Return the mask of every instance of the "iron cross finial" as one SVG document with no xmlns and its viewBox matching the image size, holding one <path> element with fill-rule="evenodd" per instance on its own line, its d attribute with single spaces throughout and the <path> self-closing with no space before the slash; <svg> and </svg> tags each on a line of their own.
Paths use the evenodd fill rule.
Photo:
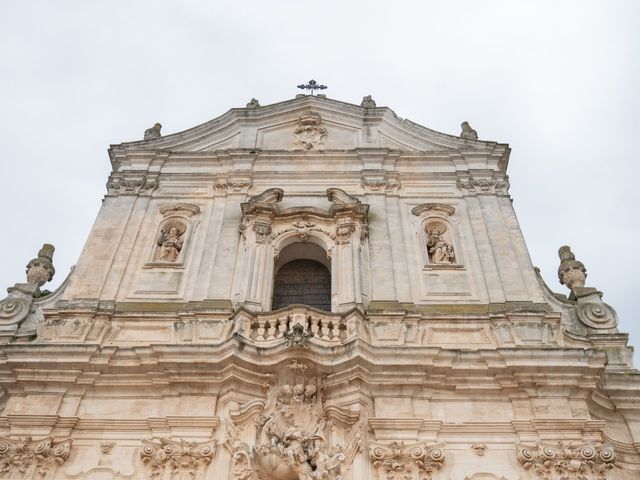
<svg viewBox="0 0 640 480">
<path fill-rule="evenodd" d="M 302 89 L 307 89 L 311 91 L 311 95 L 315 94 L 314 93 L 314 90 L 323 90 L 329 87 L 319 84 L 314 80 L 312 79 L 306 85 L 304 84 L 298 85 L 297 88 Z"/>
</svg>

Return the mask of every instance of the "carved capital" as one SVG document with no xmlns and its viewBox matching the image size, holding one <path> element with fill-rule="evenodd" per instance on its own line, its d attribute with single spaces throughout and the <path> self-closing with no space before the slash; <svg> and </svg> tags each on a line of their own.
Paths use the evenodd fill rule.
<svg viewBox="0 0 640 480">
<path fill-rule="evenodd" d="M 214 188 L 221 193 L 227 194 L 230 193 L 246 193 L 253 183 L 252 180 L 252 173 L 249 171 L 240 171 L 236 172 L 232 172 L 227 175 L 217 176 L 214 182 Z"/>
<path fill-rule="evenodd" d="M 29 480 L 47 480 L 53 478 L 59 465 L 65 462 L 69 456 L 71 444 L 71 439 L 55 440 L 50 436 L 39 440 L 33 440 L 29 437 L 18 440 L 0 437 L 0 477 L 5 478 L 11 478 Z"/>
<path fill-rule="evenodd" d="M 383 472 L 385 480 L 418 480 L 431 479 L 434 472 L 442 467 L 444 460 L 444 443 L 429 445 L 424 441 L 407 445 L 402 442 L 393 442 L 389 445 L 376 442 L 370 442 L 370 455 L 374 468 Z"/>
<path fill-rule="evenodd" d="M 161 438 L 158 442 L 143 440 L 143 446 L 140 452 L 141 459 L 147 467 L 150 479 L 163 479 L 166 471 L 170 472 L 171 478 L 188 480 L 204 479 L 205 470 L 212 460 L 216 449 L 216 443 L 214 439 L 201 443 L 183 440 L 177 441 Z"/>
<path fill-rule="evenodd" d="M 524 468 L 533 472 L 538 480 L 582 480 L 590 477 L 596 480 L 606 480 L 607 473 L 615 467 L 615 454 L 612 444 L 596 445 L 592 443 L 577 445 L 557 443 L 553 444 L 540 442 L 534 445 L 517 444 L 517 458 Z"/>
<path fill-rule="evenodd" d="M 494 175 L 490 177 L 477 177 L 471 176 L 464 178 L 459 178 L 457 182 L 458 187 L 465 193 L 470 194 L 486 194 L 507 195 L 510 185 L 507 175 Z"/>
<path fill-rule="evenodd" d="M 395 172 L 390 172 L 382 170 L 378 171 L 363 171 L 361 180 L 361 184 L 366 193 L 396 193 L 400 186 L 399 175 Z"/>
<path fill-rule="evenodd" d="M 158 180 L 156 176 L 144 175 L 116 175 L 111 177 L 107 184 L 108 195 L 150 195 L 158 185 Z"/>
</svg>

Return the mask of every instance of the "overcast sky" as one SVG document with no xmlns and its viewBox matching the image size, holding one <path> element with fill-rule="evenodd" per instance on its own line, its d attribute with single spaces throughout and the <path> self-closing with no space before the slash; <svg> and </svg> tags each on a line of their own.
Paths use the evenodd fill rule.
<svg viewBox="0 0 640 480">
<path fill-rule="evenodd" d="M 599 288 L 620 316 L 620 331 L 631 332 L 631 343 L 640 346 L 640 320 L 637 313 L 640 259 L 639 249 L 640 161 L 635 150 L 640 137 L 640 2 L 634 1 L 345 1 L 79 1 L 0 2 L 0 201 L 4 221 L 0 243 L 0 288 L 25 280 L 24 267 L 45 241 L 55 244 L 56 277 L 46 288 L 56 288 L 77 260 L 99 208 L 109 173 L 108 145 L 142 138 L 143 131 L 159 120 L 166 135 L 200 124 L 256 97 L 263 105 L 289 99 L 298 93 L 296 85 L 313 78 L 329 86 L 327 97 L 359 104 L 363 95 L 372 94 L 379 106 L 389 106 L 400 116 L 445 133 L 459 134 L 461 121 L 468 120 L 483 139 L 510 143 L 512 151 L 509 169 L 515 208 L 533 260 L 553 290 L 567 292 L 557 281 L 558 247 L 568 243 L 588 270 L 587 285 Z"/>
</svg>

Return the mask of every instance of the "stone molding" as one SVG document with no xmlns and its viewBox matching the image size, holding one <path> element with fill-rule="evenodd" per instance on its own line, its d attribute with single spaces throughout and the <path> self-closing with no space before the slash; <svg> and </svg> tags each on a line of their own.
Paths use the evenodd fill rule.
<svg viewBox="0 0 640 480">
<path fill-rule="evenodd" d="M 445 460 L 443 443 L 431 444 L 423 441 L 406 445 L 402 442 L 395 442 L 388 444 L 369 442 L 369 455 L 374 467 L 378 472 L 378 478 L 386 480 L 430 480 L 435 472 L 441 469 Z"/>
<path fill-rule="evenodd" d="M 32 480 L 49 480 L 54 476 L 58 467 L 68 459 L 72 441 L 68 438 L 63 440 L 54 440 L 51 436 L 38 440 L 32 440 L 30 436 L 20 440 L 0 437 L 0 478 Z"/>
<path fill-rule="evenodd" d="M 586 479 L 601 480 L 606 480 L 608 472 L 616 466 L 614 449 L 611 444 L 600 444 L 588 443 L 576 445 L 572 444 L 538 442 L 534 445 L 517 444 L 517 454 L 518 460 L 525 469 L 532 471 L 538 480 L 582 480 Z"/>
<path fill-rule="evenodd" d="M 160 437 L 159 441 L 142 440 L 143 445 L 140 451 L 140 458 L 146 466 L 150 480 L 160 480 L 165 478 L 165 472 L 170 472 L 170 478 L 177 480 L 204 480 L 206 469 L 213 459 L 216 448 L 216 442 L 212 439 L 205 442 L 186 441 L 184 440 L 176 441 Z"/>
</svg>

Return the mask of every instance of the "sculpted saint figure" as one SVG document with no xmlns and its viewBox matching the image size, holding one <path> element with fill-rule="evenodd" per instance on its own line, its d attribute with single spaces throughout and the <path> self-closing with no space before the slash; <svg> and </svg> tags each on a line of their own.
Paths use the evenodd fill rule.
<svg viewBox="0 0 640 480">
<path fill-rule="evenodd" d="M 470 125 L 467 121 L 463 121 L 461 125 L 462 130 L 460 134 L 460 138 L 473 140 L 477 140 L 478 139 L 478 135 L 476 131 Z"/>
<path fill-rule="evenodd" d="M 180 250 L 182 249 L 183 241 L 182 237 L 184 233 L 184 230 L 181 231 L 177 225 L 173 224 L 167 229 L 162 229 L 159 237 L 157 243 L 160 248 L 157 253 L 157 260 L 169 262 L 174 262 L 177 260 Z"/>
<path fill-rule="evenodd" d="M 452 245 L 443 238 L 444 229 L 442 232 L 437 228 L 431 228 L 428 232 L 427 246 L 430 259 L 432 264 L 450 264 L 455 262 L 455 257 Z"/>
<path fill-rule="evenodd" d="M 160 138 L 161 136 L 161 131 L 162 125 L 159 123 L 155 123 L 153 127 L 146 129 L 144 135 L 144 140 L 148 140 Z"/>
</svg>

